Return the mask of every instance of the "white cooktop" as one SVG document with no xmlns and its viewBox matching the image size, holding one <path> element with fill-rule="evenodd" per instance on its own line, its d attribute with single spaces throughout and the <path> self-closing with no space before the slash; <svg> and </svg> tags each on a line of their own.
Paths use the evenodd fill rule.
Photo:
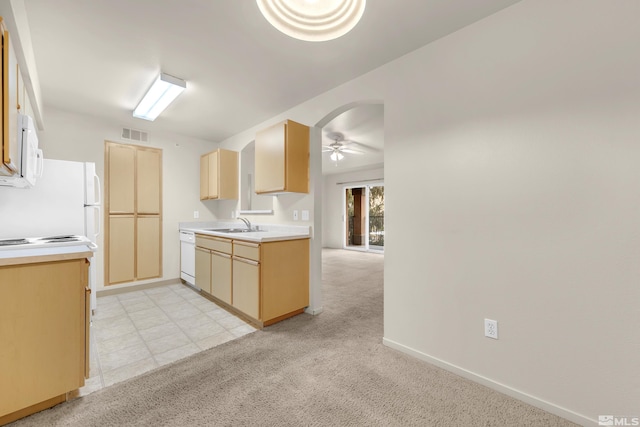
<svg viewBox="0 0 640 427">
<path fill-rule="evenodd" d="M 0 239 L 0 258 L 7 258 L 45 255 L 69 253 L 80 252 L 89 250 L 95 252 L 98 247 L 85 236 L 69 235 L 64 236 L 56 236 L 29 238 Z"/>
</svg>

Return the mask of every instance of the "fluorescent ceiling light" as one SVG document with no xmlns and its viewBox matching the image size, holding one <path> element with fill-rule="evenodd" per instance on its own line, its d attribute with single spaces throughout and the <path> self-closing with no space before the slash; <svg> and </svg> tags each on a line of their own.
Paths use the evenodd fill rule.
<svg viewBox="0 0 640 427">
<path fill-rule="evenodd" d="M 363 15 L 367 0 L 256 0 L 261 12 L 270 24 L 283 33 L 291 37 L 306 41 L 320 42 L 335 39 L 345 34 L 355 27 Z"/>
<path fill-rule="evenodd" d="M 134 117 L 152 121 L 156 119 L 159 115 L 186 87 L 186 82 L 182 80 L 164 73 L 161 73 L 135 109 L 133 113 Z"/>
</svg>

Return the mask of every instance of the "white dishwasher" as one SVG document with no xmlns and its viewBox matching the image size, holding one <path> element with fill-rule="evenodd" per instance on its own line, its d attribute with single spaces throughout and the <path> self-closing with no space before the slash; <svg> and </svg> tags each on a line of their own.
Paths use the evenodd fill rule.
<svg viewBox="0 0 640 427">
<path fill-rule="evenodd" d="M 181 279 L 188 283 L 190 285 L 195 287 L 195 236 L 194 232 L 186 231 L 180 231 L 181 259 Z"/>
</svg>

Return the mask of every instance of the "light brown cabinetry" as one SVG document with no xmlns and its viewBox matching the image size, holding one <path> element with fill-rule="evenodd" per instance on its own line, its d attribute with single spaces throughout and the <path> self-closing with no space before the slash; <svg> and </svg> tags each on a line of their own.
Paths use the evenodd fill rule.
<svg viewBox="0 0 640 427">
<path fill-rule="evenodd" d="M 214 297 L 228 304 L 231 304 L 231 288 L 232 266 L 231 260 L 232 246 L 231 240 L 222 238 L 198 235 L 196 239 L 196 285 L 203 290 Z M 201 271 L 204 277 L 199 277 Z"/>
<path fill-rule="evenodd" d="M 135 277 L 135 219 L 134 215 L 109 215 L 109 232 L 108 244 L 109 252 L 108 275 L 110 283 L 118 283 L 130 281 Z"/>
<path fill-rule="evenodd" d="M 105 281 L 107 285 L 140 280 L 161 277 L 162 269 L 162 151 L 154 148 L 108 142 L 105 143 L 106 199 L 106 208 L 108 216 L 106 222 L 106 243 Z"/>
<path fill-rule="evenodd" d="M 18 145 L 17 135 L 18 91 L 19 82 L 18 78 L 19 72 L 16 56 L 11 44 L 9 34 L 0 16 L 0 31 L 2 38 L 1 68 L 2 82 L 0 93 L 0 104 L 2 112 L 0 139 L 1 148 L 0 153 L 1 160 L 0 165 L 0 175 L 9 176 L 13 175 L 18 172 L 19 152 L 20 148 Z"/>
<path fill-rule="evenodd" d="M 136 279 L 140 280 L 152 278 L 160 276 L 161 267 L 160 263 L 161 240 L 161 223 L 159 215 L 138 215 L 137 219 L 136 236 L 136 258 L 137 262 L 136 267 Z"/>
<path fill-rule="evenodd" d="M 222 149 L 218 149 L 209 153 L 202 155 L 200 161 L 200 200 L 217 199 L 238 199 L 238 152 Z"/>
<path fill-rule="evenodd" d="M 255 190 L 257 194 L 288 192 L 309 193 L 309 127 L 290 120 L 286 120 L 261 131 L 256 134 L 255 147 Z"/>
<path fill-rule="evenodd" d="M 226 303 L 231 304 L 232 298 L 232 290 L 231 286 L 232 274 L 232 263 L 230 254 L 215 251 L 211 251 L 211 294 L 215 297 Z"/>
<path fill-rule="evenodd" d="M 89 314 L 88 261 L 83 257 L 58 261 L 36 262 L 0 266 L 0 347 L 0 426 L 66 400 L 66 394 L 83 386 L 89 369 Z"/>
<path fill-rule="evenodd" d="M 109 214 L 133 214 L 135 210 L 135 164 L 136 150 L 134 146 L 108 143 L 107 147 L 108 173 L 108 210 Z"/>
<path fill-rule="evenodd" d="M 245 314 L 255 319 L 260 319 L 260 263 L 257 261 L 234 256 L 233 261 L 233 306 Z"/>
<path fill-rule="evenodd" d="M 196 234 L 196 284 L 222 306 L 261 327 L 268 325 L 300 313 L 309 305 L 309 239 L 289 240 L 258 243 Z"/>
<path fill-rule="evenodd" d="M 161 210 L 161 180 L 162 152 L 159 150 L 137 149 L 136 154 L 136 182 L 137 196 L 136 213 L 145 215 L 154 214 L 160 214 Z"/>
<path fill-rule="evenodd" d="M 211 295 L 211 251 L 205 248 L 196 246 L 195 251 L 195 285 L 203 291 Z"/>
</svg>

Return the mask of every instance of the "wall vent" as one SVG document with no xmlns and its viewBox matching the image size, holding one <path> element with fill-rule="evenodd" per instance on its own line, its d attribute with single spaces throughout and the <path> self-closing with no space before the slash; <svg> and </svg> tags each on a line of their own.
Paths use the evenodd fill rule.
<svg viewBox="0 0 640 427">
<path fill-rule="evenodd" d="M 121 138 L 126 140 L 133 141 L 141 142 L 145 143 L 148 142 L 148 133 L 143 131 L 127 128 L 122 128 Z"/>
</svg>

